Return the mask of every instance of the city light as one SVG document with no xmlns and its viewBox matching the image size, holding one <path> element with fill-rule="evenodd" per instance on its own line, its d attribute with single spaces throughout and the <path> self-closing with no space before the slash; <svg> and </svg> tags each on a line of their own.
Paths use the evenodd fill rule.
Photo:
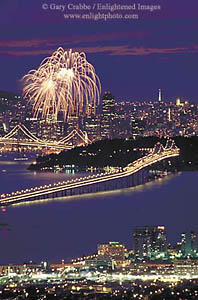
<svg viewBox="0 0 198 300">
<path fill-rule="evenodd" d="M 3 198 L 0 202 L 1 205 L 11 204 L 20 201 L 20 202 L 27 201 L 32 198 L 33 199 L 37 197 L 48 195 L 78 188 L 106 182 L 130 176 L 148 166 L 165 159 L 179 156 L 180 152 L 174 143 L 173 140 L 169 148 L 163 147 L 158 147 L 158 143 L 154 148 L 153 151 L 144 157 L 139 159 L 126 167 L 123 171 L 117 172 L 114 168 L 109 172 L 104 173 L 103 175 L 99 177 L 96 175 L 84 177 L 78 181 L 73 179 L 70 181 L 65 183 L 65 181 L 56 183 L 53 187 L 51 185 L 45 186 L 36 187 L 32 190 L 28 188 L 28 191 L 17 191 L 11 195 L 2 193 L 1 197 Z"/>
</svg>

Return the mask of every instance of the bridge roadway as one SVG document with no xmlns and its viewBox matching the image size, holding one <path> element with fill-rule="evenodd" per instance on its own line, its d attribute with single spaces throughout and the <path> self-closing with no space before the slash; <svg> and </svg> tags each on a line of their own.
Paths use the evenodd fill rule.
<svg viewBox="0 0 198 300">
<path fill-rule="evenodd" d="M 57 197 L 63 197 L 67 195 L 69 191 L 71 196 L 72 195 L 72 191 L 76 190 L 78 192 L 73 194 L 78 194 L 89 193 L 85 187 L 90 187 L 94 185 L 109 183 L 109 187 L 103 190 L 109 189 L 111 181 L 115 182 L 117 180 L 123 179 L 129 177 L 143 169 L 149 166 L 162 160 L 179 156 L 179 149 L 172 150 L 168 149 L 161 153 L 149 154 L 141 158 L 130 164 L 125 168 L 121 171 L 116 171 L 109 173 L 92 175 L 68 181 L 65 181 L 53 184 L 28 189 L 14 192 L 10 194 L 1 194 L 0 203 L 1 206 L 11 205 L 12 204 L 22 202 L 38 200 L 48 198 L 50 196 L 54 198 Z M 123 188 L 120 185 L 119 188 Z"/>
<path fill-rule="evenodd" d="M 73 148 L 75 146 L 71 145 L 62 145 L 57 143 L 53 143 L 48 141 L 44 142 L 32 141 L 16 139 L 2 139 L 4 138 L 0 139 L 0 144 L 7 145 L 14 145 L 28 147 L 45 148 L 51 148 L 59 150 L 69 150 Z"/>
</svg>

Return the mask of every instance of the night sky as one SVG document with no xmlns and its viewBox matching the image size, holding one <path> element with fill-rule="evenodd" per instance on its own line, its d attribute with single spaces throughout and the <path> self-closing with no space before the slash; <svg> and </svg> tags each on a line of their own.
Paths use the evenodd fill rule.
<svg viewBox="0 0 198 300">
<path fill-rule="evenodd" d="M 161 10 L 153 12 L 138 11 L 139 20 L 130 20 L 120 19 L 108 21 L 102 20 L 98 21 L 68 20 L 64 19 L 64 13 L 79 13 L 79 10 L 73 11 L 63 11 L 50 9 L 51 4 L 63 5 L 82 3 L 94 5 L 94 0 L 73 1 L 67 0 L 41 0 L 28 1 L 24 0 L 0 0 L 0 90 L 15 91 L 21 92 L 20 78 L 31 69 L 37 68 L 45 57 L 50 55 L 59 47 L 86 52 L 87 60 L 94 65 L 96 72 L 99 76 L 102 84 L 102 93 L 106 90 L 111 91 L 117 100 L 157 100 L 157 89 L 162 88 L 164 101 L 174 100 L 178 97 L 198 103 L 198 87 L 197 83 L 198 73 L 198 0 L 141 0 L 137 1 L 127 0 L 101 0 L 95 3 L 103 3 L 129 5 L 140 3 L 140 4 L 161 5 Z M 43 9 L 42 4 L 48 4 L 48 9 Z M 99 11 L 103 13 L 108 13 L 109 11 Z M 88 13 L 86 10 L 80 13 Z M 98 11 L 90 11 L 97 14 Z M 121 13 L 120 10 L 113 13 Z M 126 13 L 138 13 L 133 11 Z M 123 14 L 127 11 L 122 10 Z"/>
</svg>

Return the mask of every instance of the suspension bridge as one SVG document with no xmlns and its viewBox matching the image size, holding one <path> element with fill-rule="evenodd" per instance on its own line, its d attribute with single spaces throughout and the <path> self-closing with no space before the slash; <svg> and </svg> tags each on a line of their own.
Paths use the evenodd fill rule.
<svg viewBox="0 0 198 300">
<path fill-rule="evenodd" d="M 0 197 L 0 205 L 3 206 L 10 205 L 16 203 L 33 201 L 38 200 L 42 200 L 50 198 L 56 198 L 68 196 L 84 194 L 117 189 L 130 187 L 141 183 L 139 179 L 140 170 L 141 172 L 148 167 L 159 162 L 163 160 L 169 159 L 177 157 L 180 153 L 179 148 L 175 144 L 173 140 L 167 140 L 165 148 L 159 141 L 155 146 L 153 151 L 148 154 L 129 164 L 121 171 L 116 169 L 101 174 L 89 175 L 84 177 L 47 185 L 42 186 L 38 186 L 26 189 L 13 192 L 8 194 L 2 193 Z M 143 182 L 143 175 L 142 177 L 142 184 Z M 135 181 L 135 175 L 136 177 L 136 184 Z"/>
<path fill-rule="evenodd" d="M 29 147 L 46 148 L 51 148 L 59 150 L 68 150 L 78 145 L 87 145 L 87 144 L 91 143 L 91 141 L 88 137 L 87 133 L 79 129 L 75 129 L 72 131 L 66 136 L 58 141 L 55 141 L 43 140 L 37 137 L 24 125 L 20 122 L 9 132 L 9 133 L 2 137 L 0 137 L 0 145 L 8 145 L 25 146 Z M 75 145 L 72 143 L 74 139 L 78 139 L 79 143 L 75 144 Z"/>
</svg>

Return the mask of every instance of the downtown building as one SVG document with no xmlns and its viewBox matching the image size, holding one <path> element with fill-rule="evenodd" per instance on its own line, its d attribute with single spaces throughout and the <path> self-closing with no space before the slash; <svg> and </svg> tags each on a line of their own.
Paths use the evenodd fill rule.
<svg viewBox="0 0 198 300">
<path fill-rule="evenodd" d="M 189 258 L 183 259 L 179 258 L 181 259 L 176 259 L 173 261 L 174 271 L 175 275 L 186 276 L 198 275 L 198 259 L 194 258 Z"/>
<path fill-rule="evenodd" d="M 97 114 L 95 115 L 86 116 L 84 120 L 84 130 L 85 130 L 87 134 L 89 139 L 93 142 L 99 140 L 101 136 L 100 135 L 100 115 Z"/>
<path fill-rule="evenodd" d="M 125 245 L 120 243 L 121 242 L 114 242 L 112 241 L 107 244 L 98 244 L 98 258 L 103 259 L 108 259 L 112 260 L 115 265 L 115 266 L 119 266 L 123 265 L 124 261 L 125 261 L 125 257 L 127 250 L 125 247 Z"/>
<path fill-rule="evenodd" d="M 118 260 L 124 260 L 125 258 L 125 253 L 126 249 L 124 245 L 119 243 L 120 242 L 110 242 L 107 244 L 98 244 L 98 257 L 104 257 L 113 259 Z"/>
<path fill-rule="evenodd" d="M 101 122 L 101 138 L 104 139 L 113 139 L 115 136 L 115 100 L 113 95 L 109 92 L 105 92 L 102 99 L 102 103 Z"/>
<path fill-rule="evenodd" d="M 56 120 L 53 114 L 48 114 L 46 120 L 44 120 L 38 117 L 36 118 L 30 117 L 28 116 L 25 121 L 25 126 L 29 129 L 31 133 L 40 139 L 44 141 L 53 141 L 51 142 L 58 141 L 64 137 L 64 125 L 63 121 L 59 120 Z"/>
<path fill-rule="evenodd" d="M 110 242 L 107 244 L 98 244 L 97 255 L 93 258 L 89 258 L 85 260 L 85 265 L 90 267 L 103 268 L 108 268 L 112 269 L 121 267 L 126 264 L 125 256 L 127 251 L 124 244 L 122 244 L 118 242 Z"/>
<path fill-rule="evenodd" d="M 165 228 L 164 226 L 139 226 L 134 228 L 133 234 L 134 242 L 134 255 L 135 261 L 140 261 L 147 260 L 145 261 L 156 260 L 162 260 L 167 258 L 167 240 Z"/>
<path fill-rule="evenodd" d="M 197 236 L 195 232 L 191 230 L 192 231 L 183 232 L 181 235 L 181 243 L 180 256 L 184 258 L 197 258 L 198 256 L 198 241 Z"/>
</svg>

